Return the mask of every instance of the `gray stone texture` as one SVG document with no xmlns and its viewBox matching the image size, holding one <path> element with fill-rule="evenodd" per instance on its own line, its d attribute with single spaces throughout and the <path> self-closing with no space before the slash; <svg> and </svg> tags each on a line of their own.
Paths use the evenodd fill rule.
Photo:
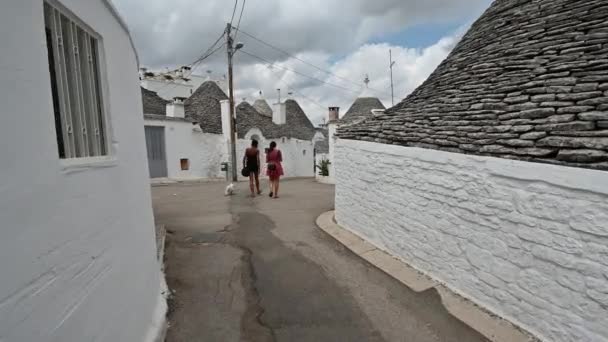
<svg viewBox="0 0 608 342">
<path fill-rule="evenodd" d="M 276 125 L 272 120 L 272 111 L 266 101 L 262 100 L 256 101 L 256 107 L 244 101 L 235 107 L 237 120 L 236 130 L 239 138 L 244 138 L 248 131 L 253 128 L 260 129 L 265 138 L 271 139 L 285 137 L 311 141 L 315 133 L 315 128 L 299 105 L 295 100 L 289 99 L 285 101 L 287 123 L 283 125 Z M 205 81 L 185 102 L 185 111 L 186 117 L 199 123 L 204 133 L 222 134 L 221 109 L 220 101 L 229 99 L 215 81 Z"/>
<path fill-rule="evenodd" d="M 445 150 L 456 152 L 608 170 L 605 155 L 608 149 L 604 132 L 608 126 L 608 9 L 605 0 L 573 1 L 569 0 L 496 0 L 474 24 L 453 50 L 424 83 L 398 104 L 376 117 L 368 116 L 364 121 L 338 127 L 339 138 Z"/>
<path fill-rule="evenodd" d="M 156 92 L 148 90 L 140 86 L 141 90 L 143 109 L 143 115 L 166 115 L 166 105 L 170 102 L 158 96 Z"/>
<path fill-rule="evenodd" d="M 374 97 L 358 97 L 355 101 L 344 115 L 340 120 L 342 122 L 354 122 L 368 118 L 372 118 L 372 110 L 377 109 L 385 109 L 385 107 L 379 99 Z"/>
</svg>

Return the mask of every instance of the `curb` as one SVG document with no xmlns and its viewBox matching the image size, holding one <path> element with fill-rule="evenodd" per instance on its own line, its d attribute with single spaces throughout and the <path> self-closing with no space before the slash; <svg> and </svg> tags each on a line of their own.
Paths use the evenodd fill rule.
<svg viewBox="0 0 608 342">
<path fill-rule="evenodd" d="M 441 296 L 442 303 L 448 312 L 490 340 L 496 342 L 530 342 L 539 340 L 508 321 L 484 309 L 451 290 L 439 282 L 425 275 L 401 260 L 389 254 L 352 232 L 338 225 L 334 219 L 334 211 L 330 211 L 320 215 L 316 221 L 317 226 L 342 244 L 354 253 L 416 292 L 421 292 L 434 287 Z"/>
</svg>

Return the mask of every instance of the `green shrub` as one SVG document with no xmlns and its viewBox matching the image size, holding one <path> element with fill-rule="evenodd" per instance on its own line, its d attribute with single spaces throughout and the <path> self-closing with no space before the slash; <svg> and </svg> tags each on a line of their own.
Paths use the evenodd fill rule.
<svg viewBox="0 0 608 342">
<path fill-rule="evenodd" d="M 332 163 L 328 160 L 323 158 L 317 166 L 318 170 L 319 168 L 319 173 L 317 173 L 321 176 L 329 176 L 329 165 Z"/>
</svg>

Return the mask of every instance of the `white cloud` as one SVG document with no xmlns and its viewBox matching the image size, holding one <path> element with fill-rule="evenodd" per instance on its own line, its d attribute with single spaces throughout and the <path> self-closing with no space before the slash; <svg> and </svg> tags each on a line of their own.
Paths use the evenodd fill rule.
<svg viewBox="0 0 608 342">
<path fill-rule="evenodd" d="M 346 0 L 247 0 L 241 26 L 244 29 L 292 53 L 319 52 L 344 55 L 364 44 L 369 38 L 381 34 L 399 31 L 416 24 L 432 24 L 468 20 L 486 6 L 490 0 Z M 151 68 L 180 64 L 193 60 L 221 34 L 231 17 L 234 2 L 230 0 L 114 0 L 117 7 L 125 18 L 131 30 L 143 64 Z M 250 49 L 259 54 L 266 53 L 264 57 L 282 60 L 285 56 L 275 53 L 260 45 L 250 44 Z M 240 10 L 240 0 L 237 15 Z"/>
<path fill-rule="evenodd" d="M 395 101 L 397 103 L 424 81 L 436 67 L 448 54 L 463 34 L 462 30 L 441 39 L 433 45 L 423 48 L 410 48 L 385 44 L 365 44 L 334 64 L 329 63 L 330 55 L 318 53 L 300 54 L 298 57 L 321 67 L 338 76 L 333 76 L 310 67 L 292 58 L 275 65 L 297 70 L 325 81 L 352 90 L 348 91 L 305 78 L 288 71 L 281 70 L 277 67 L 271 69 L 263 64 L 255 64 L 238 68 L 235 77 L 238 86 L 237 99 L 247 98 L 250 103 L 256 99 L 259 90 L 263 90 L 268 100 L 276 99 L 276 88 L 282 88 L 285 95 L 286 84 L 305 97 L 294 93 L 294 98 L 298 101 L 313 121 L 318 124 L 327 116 L 327 106 L 341 106 L 341 112 L 345 113 L 356 98 L 364 92 L 380 98 L 387 108 L 391 106 L 388 50 L 392 50 L 395 66 L 393 70 Z M 369 90 L 365 91 L 363 87 L 364 74 L 369 74 L 370 79 Z M 360 86 L 344 81 L 343 79 L 359 82 Z M 312 99 L 321 105 L 316 104 L 306 98 Z"/>
<path fill-rule="evenodd" d="M 430 25 L 470 21 L 487 5 L 491 0 L 307 0 L 247 0 L 241 28 L 300 58 L 340 76 L 336 78 L 240 34 L 237 40 L 245 42 L 245 51 L 264 58 L 279 66 L 271 69 L 250 56 L 240 53 L 235 57 L 235 81 L 237 100 L 246 97 L 253 102 L 259 90 L 263 90 L 269 100 L 276 99 L 276 88 L 282 88 L 285 95 L 287 84 L 297 92 L 294 96 L 304 108 L 314 122 L 318 123 L 326 116 L 327 106 L 340 106 L 343 114 L 360 92 L 364 75 L 369 74 L 371 81 L 370 86 L 386 106 L 390 106 L 390 86 L 388 64 L 388 50 L 392 49 L 396 65 L 394 69 L 395 104 L 421 83 L 446 56 L 463 32 L 458 32 L 442 39 L 430 46 L 421 48 L 383 44 L 367 44 L 370 38 L 401 31 L 415 24 Z M 191 63 L 220 36 L 231 16 L 234 2 L 225 0 L 145 0 L 114 0 L 131 29 L 142 65 L 154 69 L 177 66 Z M 210 58 L 196 71 L 200 74 L 211 69 L 216 76 L 226 74 L 226 51 L 221 51 Z M 352 90 L 338 89 L 281 69 L 282 66 Z M 357 84 L 346 82 L 340 78 L 352 80 Z"/>
</svg>

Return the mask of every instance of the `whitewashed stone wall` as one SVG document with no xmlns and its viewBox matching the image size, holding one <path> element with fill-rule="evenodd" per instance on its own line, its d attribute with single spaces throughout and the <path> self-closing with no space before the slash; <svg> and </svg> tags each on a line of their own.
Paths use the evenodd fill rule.
<svg viewBox="0 0 608 342">
<path fill-rule="evenodd" d="M 451 153 L 432 150 L 339 139 L 335 148 L 335 167 L 338 174 L 336 193 L 336 218 L 339 223 L 482 305 L 549 341 L 608 341 L 608 172 Z"/>
<path fill-rule="evenodd" d="M 336 177 L 336 172 L 334 163 L 334 159 L 336 139 L 336 132 L 337 126 L 335 123 L 331 123 L 328 125 L 329 153 L 328 158 L 331 163 L 329 166 L 329 182 L 335 185 Z"/>
</svg>

